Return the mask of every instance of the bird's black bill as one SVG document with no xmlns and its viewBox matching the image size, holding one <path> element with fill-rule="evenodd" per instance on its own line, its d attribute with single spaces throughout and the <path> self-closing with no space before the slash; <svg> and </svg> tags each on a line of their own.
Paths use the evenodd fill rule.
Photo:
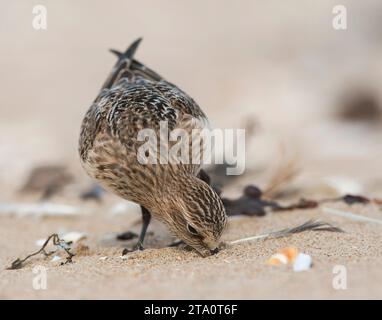
<svg viewBox="0 0 382 320">
<path fill-rule="evenodd" d="M 211 255 L 217 254 L 219 252 L 219 248 L 215 248 L 215 249 L 210 250 Z"/>
</svg>

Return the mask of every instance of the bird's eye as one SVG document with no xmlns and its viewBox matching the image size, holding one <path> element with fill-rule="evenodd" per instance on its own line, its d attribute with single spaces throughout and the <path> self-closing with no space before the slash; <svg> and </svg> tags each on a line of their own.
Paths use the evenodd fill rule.
<svg viewBox="0 0 382 320">
<path fill-rule="evenodd" d="M 187 228 L 188 230 L 191 234 L 198 235 L 198 233 L 194 227 L 193 227 L 189 224 L 187 224 Z"/>
</svg>

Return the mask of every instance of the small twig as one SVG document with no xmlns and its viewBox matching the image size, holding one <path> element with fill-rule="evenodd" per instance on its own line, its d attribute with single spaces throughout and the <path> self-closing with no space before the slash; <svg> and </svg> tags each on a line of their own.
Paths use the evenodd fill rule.
<svg viewBox="0 0 382 320">
<path fill-rule="evenodd" d="M 71 262 L 72 262 L 72 257 L 76 255 L 71 252 L 70 251 L 70 247 L 67 247 L 71 244 L 59 238 L 60 237 L 56 234 L 51 234 L 47 239 L 42 246 L 38 251 L 29 255 L 23 259 L 19 258 L 12 262 L 11 266 L 6 269 L 9 270 L 19 269 L 24 265 L 22 264 L 30 258 L 41 253 L 42 253 L 46 256 L 49 256 L 57 251 L 57 250 L 52 251 L 50 252 L 46 252 L 45 249 L 51 239 L 54 245 L 63 249 L 64 249 L 67 254 L 68 255 L 64 264 Z"/>
<path fill-rule="evenodd" d="M 309 220 L 301 225 L 292 228 L 288 228 L 277 231 L 264 234 L 245 238 L 239 239 L 229 242 L 229 244 L 235 244 L 243 242 L 261 239 L 278 238 L 285 237 L 290 235 L 307 231 L 319 231 L 340 232 L 344 232 L 343 230 L 330 224 L 325 222 Z"/>
</svg>

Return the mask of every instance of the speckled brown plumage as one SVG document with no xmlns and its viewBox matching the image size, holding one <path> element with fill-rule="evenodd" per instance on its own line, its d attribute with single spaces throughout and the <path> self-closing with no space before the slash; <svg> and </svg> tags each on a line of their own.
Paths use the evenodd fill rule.
<svg viewBox="0 0 382 320">
<path fill-rule="evenodd" d="M 173 234 L 194 248 L 203 255 L 216 247 L 226 223 L 225 210 L 219 197 L 209 185 L 196 177 L 200 169 L 200 164 L 178 164 L 170 162 L 169 164 L 142 164 L 138 162 L 137 152 L 142 143 L 136 138 L 140 129 L 153 129 L 159 137 L 159 121 L 166 121 L 170 131 L 176 128 L 184 129 L 191 135 L 193 129 L 202 129 L 208 126 L 207 118 L 195 101 L 180 89 L 165 80 L 153 71 L 134 59 L 132 59 L 140 39 L 129 47 L 124 54 L 114 51 L 118 55 L 119 59 L 96 99 L 87 112 L 82 123 L 79 145 L 81 163 L 89 175 L 99 181 L 99 183 L 117 195 L 141 205 L 143 209 L 144 223 L 152 215 L 166 224 Z M 140 240 L 142 244 L 147 225 L 142 230 Z"/>
</svg>

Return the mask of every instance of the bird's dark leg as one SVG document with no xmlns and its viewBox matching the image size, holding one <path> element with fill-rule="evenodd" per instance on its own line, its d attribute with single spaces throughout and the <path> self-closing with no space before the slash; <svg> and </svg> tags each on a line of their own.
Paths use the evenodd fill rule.
<svg viewBox="0 0 382 320">
<path fill-rule="evenodd" d="M 126 248 L 123 250 L 122 255 L 124 255 L 128 253 L 129 252 L 138 250 L 142 250 L 144 249 L 143 244 L 147 229 L 149 225 L 151 218 L 151 213 L 145 207 L 141 206 L 142 218 L 142 226 L 138 241 L 134 247 L 134 249 L 132 250 L 130 250 Z"/>
<path fill-rule="evenodd" d="M 201 168 L 197 176 L 199 179 L 205 182 L 209 185 L 211 185 L 211 180 L 209 175 L 202 169 Z"/>
<path fill-rule="evenodd" d="M 141 206 L 142 216 L 142 226 L 140 235 L 137 243 L 135 247 L 136 250 L 143 250 L 143 244 L 147 229 L 149 225 L 151 218 L 151 213 L 145 207 Z"/>
</svg>

